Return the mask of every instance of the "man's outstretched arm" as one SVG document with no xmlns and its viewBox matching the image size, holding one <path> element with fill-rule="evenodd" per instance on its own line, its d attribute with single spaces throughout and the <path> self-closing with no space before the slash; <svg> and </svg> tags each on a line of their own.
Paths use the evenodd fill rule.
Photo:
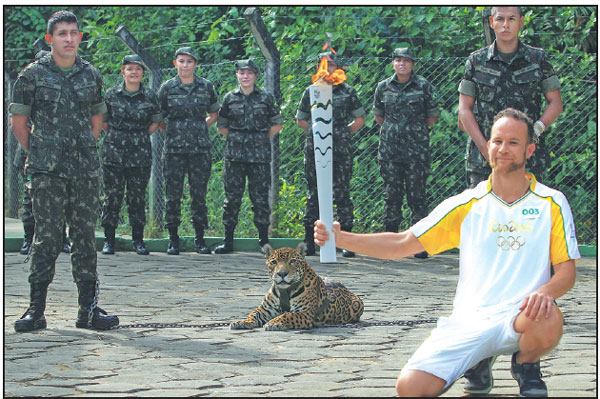
<svg viewBox="0 0 600 399">
<path fill-rule="evenodd" d="M 334 222 L 332 231 L 335 235 L 335 239 L 336 247 L 359 253 L 365 255 L 382 259 L 396 259 L 409 256 L 426 250 L 411 231 L 407 231 L 396 233 L 390 232 L 366 234 L 361 234 L 341 231 L 339 222 Z M 317 245 L 322 246 L 329 240 L 329 233 L 321 220 L 316 220 L 314 230 L 314 240 Z"/>
</svg>

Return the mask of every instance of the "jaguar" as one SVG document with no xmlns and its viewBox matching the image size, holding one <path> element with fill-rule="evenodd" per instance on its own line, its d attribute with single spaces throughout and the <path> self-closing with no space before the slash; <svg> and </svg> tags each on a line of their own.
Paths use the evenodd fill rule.
<svg viewBox="0 0 600 399">
<path fill-rule="evenodd" d="M 272 285 L 259 307 L 254 310 L 243 320 L 235 321 L 230 324 L 230 329 L 251 329 L 264 326 L 267 331 L 280 331 L 294 329 L 309 329 L 316 326 L 345 324 L 357 322 L 363 313 L 364 305 L 360 297 L 353 293 L 337 280 L 323 279 L 316 273 L 306 261 L 306 244 L 301 242 L 296 249 L 290 248 L 273 249 L 268 243 L 264 247 L 266 262 L 266 267 L 270 275 Z"/>
</svg>

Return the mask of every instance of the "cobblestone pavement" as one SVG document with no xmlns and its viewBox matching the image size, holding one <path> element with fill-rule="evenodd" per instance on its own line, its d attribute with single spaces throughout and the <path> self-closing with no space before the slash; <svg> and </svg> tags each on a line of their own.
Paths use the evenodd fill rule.
<svg viewBox="0 0 600 399">
<path fill-rule="evenodd" d="M 13 324 L 28 306 L 28 265 L 23 262 L 25 257 L 16 253 L 5 253 L 4 298 L 4 396 L 392 396 L 398 372 L 434 326 L 429 320 L 449 314 L 458 275 L 458 256 L 451 253 L 423 260 L 411 258 L 398 261 L 383 261 L 359 256 L 350 260 L 339 257 L 337 264 L 320 264 L 317 256 L 308 257 L 308 261 L 320 275 L 338 279 L 364 299 L 366 309 L 361 320 L 372 323 L 389 321 L 393 324 L 320 328 L 306 331 L 268 332 L 263 329 L 236 332 L 218 324 L 242 318 L 259 304 L 269 285 L 262 255 L 252 252 L 237 252 L 227 255 L 200 255 L 192 252 L 170 257 L 162 252 L 140 257 L 131 251 L 110 256 L 98 254 L 99 273 L 101 281 L 100 307 L 119 316 L 122 325 L 149 323 L 173 323 L 198 325 L 179 328 L 136 327 L 100 332 L 74 328 L 77 307 L 76 287 L 72 280 L 68 255 L 62 253 L 57 260 L 57 272 L 48 294 L 47 329 L 31 333 L 14 333 Z M 577 283 L 572 291 L 559 300 L 566 322 L 562 343 L 542 359 L 542 372 L 551 396 L 597 396 L 597 271 L 595 258 L 585 258 L 578 263 Z M 495 396 L 513 396 L 519 394 L 517 385 L 510 375 L 510 356 L 500 356 L 494 366 Z M 460 379 L 444 396 L 462 396 L 464 379 Z"/>
</svg>

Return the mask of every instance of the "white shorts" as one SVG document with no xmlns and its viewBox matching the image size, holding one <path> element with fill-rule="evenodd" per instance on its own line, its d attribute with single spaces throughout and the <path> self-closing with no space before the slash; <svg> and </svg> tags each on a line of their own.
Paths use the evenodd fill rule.
<svg viewBox="0 0 600 399">
<path fill-rule="evenodd" d="M 500 314 L 496 313 L 485 317 L 470 318 L 448 317 L 442 317 L 437 321 L 437 326 L 430 335 L 410 358 L 402 370 L 400 376 L 408 370 L 420 370 L 434 375 L 446 381 L 444 390 L 457 380 L 466 371 L 483 359 L 500 354 L 511 354 L 518 351 L 518 342 L 521 334 L 514 331 L 514 321 L 520 312 L 518 307 Z"/>
</svg>

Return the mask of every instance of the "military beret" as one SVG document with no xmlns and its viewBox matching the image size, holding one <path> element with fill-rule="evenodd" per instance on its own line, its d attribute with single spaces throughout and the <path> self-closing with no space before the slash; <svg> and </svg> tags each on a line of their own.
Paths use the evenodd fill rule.
<svg viewBox="0 0 600 399">
<path fill-rule="evenodd" d="M 260 73 L 259 72 L 258 68 L 253 60 L 249 59 L 245 60 L 241 60 L 236 62 L 235 64 L 236 70 L 244 69 L 248 69 L 256 73 Z"/>
<path fill-rule="evenodd" d="M 145 69 L 145 67 L 141 59 L 138 55 L 127 55 L 123 57 L 122 61 L 122 65 L 131 64 L 137 64 L 141 66 Z"/>
<path fill-rule="evenodd" d="M 415 63 L 416 59 L 412 52 L 410 48 L 406 47 L 403 48 L 396 48 L 393 52 L 392 58 L 401 57 L 407 58 L 412 60 Z"/>
<path fill-rule="evenodd" d="M 188 55 L 192 57 L 197 61 L 199 60 L 198 56 L 196 54 L 192 49 L 191 47 L 187 46 L 186 47 L 182 47 L 178 49 L 175 53 L 175 58 L 179 55 Z"/>
</svg>

